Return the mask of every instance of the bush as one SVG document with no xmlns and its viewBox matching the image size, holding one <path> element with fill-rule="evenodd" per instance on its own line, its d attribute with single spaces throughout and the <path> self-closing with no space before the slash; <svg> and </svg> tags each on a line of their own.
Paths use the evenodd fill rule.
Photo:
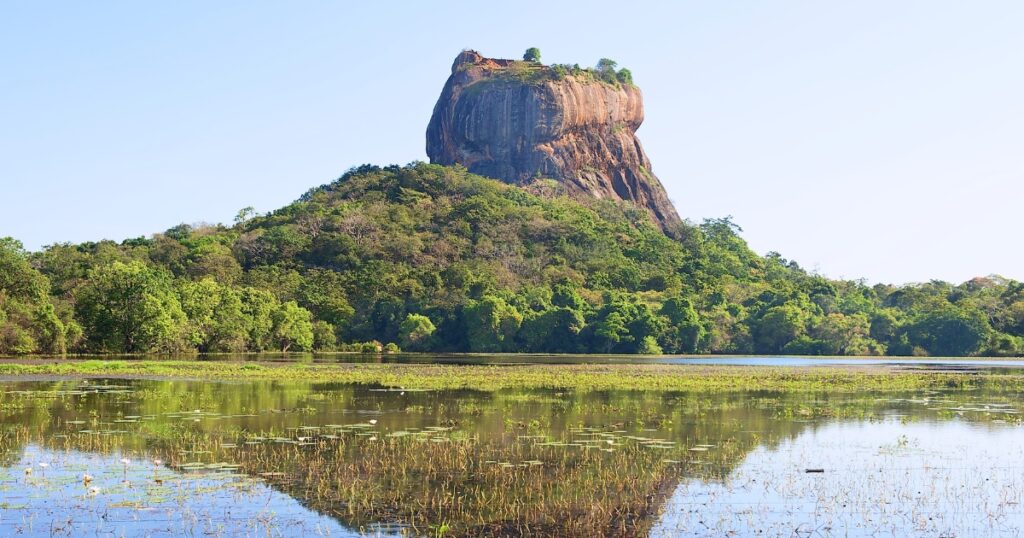
<svg viewBox="0 0 1024 538">
<path fill-rule="evenodd" d="M 632 75 L 630 70 L 624 68 L 619 70 L 616 76 L 617 80 L 621 83 L 627 85 L 633 85 L 633 80 Z"/>
</svg>

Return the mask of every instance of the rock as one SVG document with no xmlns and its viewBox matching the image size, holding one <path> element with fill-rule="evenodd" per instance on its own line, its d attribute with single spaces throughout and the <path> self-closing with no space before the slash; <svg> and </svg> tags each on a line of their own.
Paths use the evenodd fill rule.
<svg viewBox="0 0 1024 538">
<path fill-rule="evenodd" d="M 662 229 L 671 233 L 680 220 L 663 187 L 651 170 L 651 164 L 635 134 L 644 119 L 641 91 L 634 85 L 601 81 L 590 72 L 573 73 L 530 62 L 486 58 L 468 49 L 459 54 L 433 112 L 426 134 L 427 155 L 432 163 L 448 165 L 461 164 L 474 173 L 525 186 L 539 178 L 549 178 L 560 182 L 571 197 L 583 195 L 629 201 L 646 210 Z"/>
</svg>

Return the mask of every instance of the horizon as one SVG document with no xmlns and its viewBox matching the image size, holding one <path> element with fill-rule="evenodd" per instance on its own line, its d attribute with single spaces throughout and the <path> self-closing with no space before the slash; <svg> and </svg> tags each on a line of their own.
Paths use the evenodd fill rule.
<svg viewBox="0 0 1024 538">
<path fill-rule="evenodd" d="M 898 284 L 942 280 L 957 283 L 989 274 L 1024 280 L 1024 252 L 1013 248 L 1016 202 L 1024 167 L 1014 151 L 1024 139 L 1023 75 L 1018 70 L 1024 6 L 999 1 L 991 12 L 941 1 L 922 10 L 873 2 L 856 6 L 818 6 L 806 2 L 802 7 L 640 6 L 616 21 L 620 26 L 647 27 L 644 43 L 613 42 L 590 27 L 602 22 L 604 8 L 583 14 L 565 6 L 546 6 L 546 19 L 525 8 L 501 15 L 511 18 L 502 28 L 467 24 L 443 37 L 430 30 L 451 17 L 472 17 L 453 7 L 411 6 L 398 15 L 374 6 L 322 6 L 299 14 L 267 3 L 210 6 L 188 2 L 171 6 L 64 6 L 58 14 L 36 5 L 6 6 L 1 43 L 18 52 L 0 61 L 10 79 L 3 87 L 0 167 L 8 202 L 0 216 L 0 236 L 10 235 L 35 252 L 47 244 L 147 237 L 181 223 L 229 222 L 240 208 L 252 205 L 262 214 L 277 209 L 357 165 L 425 161 L 424 131 L 455 54 L 468 47 L 494 58 L 517 58 L 531 45 L 541 49 L 543 62 L 589 65 L 606 56 L 629 68 L 643 93 L 647 119 L 637 133 L 681 218 L 694 221 L 731 215 L 758 254 L 774 251 L 826 277 Z M 420 47 L 402 47 L 375 32 L 376 23 L 338 28 L 351 19 L 387 23 Z M 560 23 L 572 15 L 580 22 L 569 29 Z"/>
</svg>

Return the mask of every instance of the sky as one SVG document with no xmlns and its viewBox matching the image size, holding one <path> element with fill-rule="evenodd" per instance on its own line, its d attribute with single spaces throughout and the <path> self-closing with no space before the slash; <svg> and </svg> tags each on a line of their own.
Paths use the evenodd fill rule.
<svg viewBox="0 0 1024 538">
<path fill-rule="evenodd" d="M 957 282 L 991 273 L 1024 280 L 1021 214 L 1024 180 L 1024 3 L 1013 1 L 930 1 L 528 2 L 264 2 L 260 1 L 62 2 L 0 2 L 0 236 L 14 236 L 33 251 L 54 243 L 147 236 L 183 222 L 230 222 L 241 207 L 270 211 L 364 163 L 387 164 L 425 160 L 425 128 L 455 56 L 467 47 L 491 57 L 519 58 L 527 47 L 539 47 L 544 62 L 592 65 L 605 56 L 630 69 L 645 98 L 646 119 L 638 134 L 680 215 L 694 222 L 731 215 L 757 253 L 777 252 L 824 276 L 900 284 L 938 279 Z"/>
</svg>

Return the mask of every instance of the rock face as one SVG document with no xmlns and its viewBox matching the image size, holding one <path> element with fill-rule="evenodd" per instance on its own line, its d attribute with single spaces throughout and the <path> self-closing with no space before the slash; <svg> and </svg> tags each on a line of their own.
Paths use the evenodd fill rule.
<svg viewBox="0 0 1024 538">
<path fill-rule="evenodd" d="M 646 209 L 663 230 L 671 231 L 680 220 L 661 183 L 652 173 L 650 162 L 634 133 L 644 120 L 641 90 L 631 84 L 609 84 L 585 73 L 559 73 L 550 67 L 509 60 L 488 59 L 473 51 L 464 51 L 456 57 L 451 74 L 434 109 L 426 134 L 426 150 L 431 162 L 446 165 L 461 164 L 474 173 L 521 185 L 540 177 L 555 179 L 564 185 L 569 194 L 626 200 Z"/>
</svg>

